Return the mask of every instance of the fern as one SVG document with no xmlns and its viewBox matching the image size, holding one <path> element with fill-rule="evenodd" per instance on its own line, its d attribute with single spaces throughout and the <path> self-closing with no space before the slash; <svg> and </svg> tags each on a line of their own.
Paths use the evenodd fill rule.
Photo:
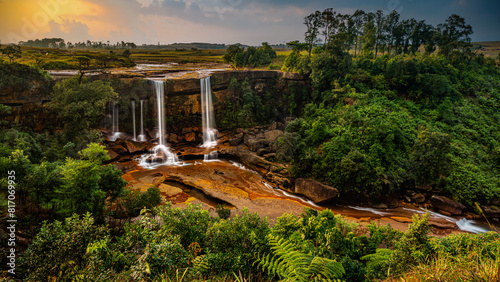
<svg viewBox="0 0 500 282">
<path fill-rule="evenodd" d="M 328 259 L 315 256 L 298 251 L 292 243 L 282 238 L 278 239 L 276 236 L 268 235 L 269 241 L 271 247 L 272 253 L 262 255 L 258 254 L 256 263 L 270 274 L 277 275 L 284 279 L 281 281 L 332 281 L 343 276 L 345 271 L 341 263 Z"/>
<path fill-rule="evenodd" d="M 364 256 L 360 259 L 366 261 L 367 277 L 375 279 L 382 279 L 388 276 L 389 267 L 391 258 L 393 254 L 393 251 L 389 249 L 377 249 L 375 253 Z"/>
<path fill-rule="evenodd" d="M 195 273 L 205 273 L 209 272 L 210 268 L 210 266 L 207 258 L 205 255 L 201 255 L 196 257 L 192 260 L 193 265 L 192 268 Z"/>
</svg>

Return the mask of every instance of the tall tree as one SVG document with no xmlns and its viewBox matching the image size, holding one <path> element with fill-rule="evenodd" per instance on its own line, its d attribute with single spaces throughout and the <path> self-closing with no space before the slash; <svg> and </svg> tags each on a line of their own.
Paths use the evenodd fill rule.
<svg viewBox="0 0 500 282">
<path fill-rule="evenodd" d="M 384 25 L 384 32 L 386 36 L 386 42 L 388 49 L 389 54 L 390 54 L 395 44 L 398 31 L 397 28 L 399 24 L 399 20 L 400 16 L 396 11 L 392 11 L 386 18 Z"/>
<path fill-rule="evenodd" d="M 469 37 L 473 32 L 472 27 L 466 23 L 464 18 L 460 17 L 459 15 L 453 14 L 447 19 L 445 23 L 437 25 L 441 31 L 440 37 L 438 41 L 439 52 L 447 57 L 452 51 L 457 50 L 463 51 L 466 49 L 471 47 L 471 38 Z"/>
<path fill-rule="evenodd" d="M 355 55 L 356 57 L 357 53 L 358 46 L 360 42 L 360 35 L 363 33 L 364 23 L 365 12 L 361 10 L 356 10 L 352 16 L 351 16 L 353 28 L 352 30 L 355 46 Z"/>
<path fill-rule="evenodd" d="M 382 10 L 378 10 L 374 15 L 374 21 L 376 30 L 375 37 L 375 58 L 377 58 L 378 50 L 379 48 L 379 44 L 384 41 L 383 40 L 384 33 L 383 32 L 383 26 L 385 18 Z"/>
<path fill-rule="evenodd" d="M 317 12 L 313 13 L 308 16 L 304 18 L 304 24 L 306 25 L 307 29 L 307 30 L 305 34 L 305 40 L 309 45 L 308 50 L 310 56 L 314 44 L 318 42 L 318 36 L 320 32 L 320 28 L 322 28 L 324 24 L 323 20 L 322 19 L 322 13 L 319 11 L 315 11 Z"/>
</svg>

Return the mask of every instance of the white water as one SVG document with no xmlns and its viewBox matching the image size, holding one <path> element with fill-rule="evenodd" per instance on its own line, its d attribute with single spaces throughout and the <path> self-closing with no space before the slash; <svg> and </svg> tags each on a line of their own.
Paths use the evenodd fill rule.
<svg viewBox="0 0 500 282">
<path fill-rule="evenodd" d="M 136 128 L 135 110 L 135 101 L 133 100 L 131 100 L 132 117 L 133 127 L 133 140 L 136 141 L 137 141 Z"/>
<path fill-rule="evenodd" d="M 118 104 L 114 104 L 110 107 L 112 107 L 112 134 L 109 139 L 112 141 L 115 141 L 123 135 L 121 134 L 123 133 L 119 132 L 119 106 Z"/>
<path fill-rule="evenodd" d="M 140 100 L 140 134 L 138 137 L 138 141 L 144 142 L 145 140 L 146 142 L 146 138 L 144 133 L 143 118 L 144 115 L 143 114 L 144 100 Z"/>
<path fill-rule="evenodd" d="M 147 154 L 142 157 L 140 161 L 140 165 L 146 168 L 155 168 L 159 166 L 166 165 L 180 165 L 177 155 L 171 152 L 170 148 L 166 145 L 165 137 L 166 131 L 164 101 L 164 80 L 159 81 L 153 80 L 156 98 L 157 107 L 158 123 L 158 144 L 152 149 L 151 154 Z"/>
<path fill-rule="evenodd" d="M 213 111 L 212 94 L 211 89 L 210 76 L 208 76 L 200 79 L 201 93 L 202 122 L 203 130 L 203 144 L 200 146 L 207 148 L 207 152 L 204 156 L 205 161 L 217 159 L 217 151 L 211 151 L 209 150 L 217 145 L 217 132 L 215 128 L 214 114 Z"/>
<path fill-rule="evenodd" d="M 464 218 L 458 220 L 455 218 L 438 213 L 421 208 L 419 209 L 401 208 L 404 210 L 418 214 L 423 214 L 428 213 L 431 218 L 439 219 L 443 219 L 449 222 L 455 223 L 460 230 L 473 233 L 479 233 L 486 232 L 490 231 L 490 230 L 482 226 L 477 222 L 473 220 L 469 220 Z M 381 216 L 389 216 L 394 213 L 389 209 L 382 211 L 378 209 L 362 207 L 352 206 L 348 206 L 349 208 L 357 210 L 369 212 Z"/>
</svg>

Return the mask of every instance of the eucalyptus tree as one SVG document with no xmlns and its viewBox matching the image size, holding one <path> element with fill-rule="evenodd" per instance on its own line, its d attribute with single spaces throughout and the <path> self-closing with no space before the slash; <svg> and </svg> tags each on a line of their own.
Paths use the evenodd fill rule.
<svg viewBox="0 0 500 282">
<path fill-rule="evenodd" d="M 437 25 L 441 31 L 440 37 L 438 41 L 439 52 L 447 57 L 452 51 L 457 50 L 464 51 L 472 46 L 470 36 L 473 32 L 472 27 L 466 23 L 464 18 L 460 17 L 459 15 L 453 14 L 447 19 L 445 23 Z"/>
<path fill-rule="evenodd" d="M 322 18 L 323 17 L 321 12 L 319 11 L 315 11 L 317 12 L 311 14 L 308 16 L 304 18 L 304 24 L 306 25 L 307 29 L 306 33 L 305 34 L 305 40 L 307 44 L 308 42 L 308 49 L 309 55 L 310 57 L 311 53 L 314 43 L 315 45 L 319 40 L 318 35 L 320 34 L 320 30 L 324 25 Z"/>
</svg>

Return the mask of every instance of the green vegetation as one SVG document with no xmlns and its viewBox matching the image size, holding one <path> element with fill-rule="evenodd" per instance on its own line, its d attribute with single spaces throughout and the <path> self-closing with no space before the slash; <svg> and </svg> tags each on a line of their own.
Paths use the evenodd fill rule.
<svg viewBox="0 0 500 282">
<path fill-rule="evenodd" d="M 492 232 L 478 235 L 466 234 L 454 235 L 443 238 L 432 238 L 428 234 L 427 216 L 415 216 L 409 230 L 403 233 L 386 226 L 369 225 L 367 231 L 328 210 L 318 212 L 307 208 L 300 217 L 286 214 L 280 217 L 272 228 L 256 214 L 250 214 L 244 209 L 242 215 L 227 220 L 211 216 L 199 206 L 189 206 L 184 209 L 174 209 L 168 204 L 153 210 L 153 214 L 144 213 L 137 223 L 125 225 L 123 233 L 115 235 L 106 227 L 97 226 L 89 215 L 71 217 L 62 222 L 45 223 L 22 259 L 21 267 L 28 280 L 49 281 L 55 278 L 63 280 L 118 281 L 137 279 L 152 281 L 163 281 L 181 276 L 188 281 L 202 281 L 208 278 L 226 281 L 240 272 L 253 281 L 336 281 L 361 281 L 382 279 L 401 275 L 419 278 L 439 276 L 442 280 L 470 278 L 472 274 L 463 267 L 470 266 L 478 270 L 476 274 L 490 281 L 498 277 L 498 262 L 500 258 L 500 236 Z M 446 266 L 432 273 L 431 268 L 437 265 Z M 156 220 L 152 214 L 158 215 L 162 221 Z M 380 249 L 381 245 L 392 249 Z"/>
<path fill-rule="evenodd" d="M 0 105 L 0 116 L 10 115 L 17 96 L 32 98 L 37 103 L 52 100 L 40 111 L 55 121 L 39 132 L 32 121 L 21 123 L 0 122 L 0 184 L 7 186 L 7 171 L 16 170 L 16 203 L 19 207 L 18 221 L 33 241 L 20 259 L 19 278 L 29 281 L 194 281 L 199 280 L 306 281 L 376 281 L 383 279 L 462 281 L 478 280 L 493 281 L 500 279 L 500 235 L 492 232 L 477 235 L 463 234 L 437 238 L 429 236 L 428 216 L 415 216 L 406 233 L 374 224 L 361 227 L 328 210 L 319 211 L 307 209 L 299 216 L 283 214 L 272 227 L 266 219 L 243 208 L 237 215 L 221 205 L 217 207 L 215 217 L 199 206 L 187 205 L 185 209 L 173 208 L 171 202 L 163 203 L 159 188 L 152 186 L 143 192 L 128 190 L 121 172 L 109 163 L 108 153 L 100 143 L 103 138 L 96 128 L 111 103 L 128 112 L 131 100 L 138 101 L 139 91 L 146 91 L 145 81 L 87 80 L 83 75 L 90 70 L 133 65 L 134 61 L 217 62 L 224 61 L 236 67 L 263 67 L 301 73 L 305 83 L 287 83 L 277 79 L 272 86 L 256 87 L 247 80 L 231 80 L 225 98 L 214 99 L 217 109 L 217 123 L 220 128 L 253 127 L 293 116 L 283 135 L 270 145 L 276 149 L 276 160 L 291 168 L 294 177 L 309 177 L 338 188 L 342 198 L 381 199 L 423 187 L 466 204 L 470 210 L 485 204 L 495 206 L 500 195 L 500 71 L 496 59 L 476 54 L 470 41 L 471 27 L 455 14 L 436 27 L 414 19 L 401 20 L 398 13 L 366 13 L 359 10 L 351 15 L 343 15 L 327 9 L 307 16 L 305 42 L 288 42 L 291 51 L 275 52 L 266 42 L 259 48 L 233 45 L 226 50 L 199 50 L 181 45 L 175 50 L 135 49 L 133 43 L 117 42 L 113 51 L 110 44 L 92 42 L 69 44 L 58 38 L 22 43 L 23 47 L 3 46 L 0 61 L 0 95 L 12 98 L 8 106 Z M 42 69 L 79 69 L 79 76 L 55 82 Z M 172 122 L 192 119 L 198 122 L 200 117 L 175 117 Z M 129 221 L 134 216 L 140 216 L 135 224 Z M 181 105 L 185 100 L 176 98 L 172 100 Z M 146 118 L 146 128 L 155 122 Z M 7 204 L 3 199 L 0 206 L 5 209 Z"/>
<path fill-rule="evenodd" d="M 246 49 L 239 44 L 232 45 L 228 47 L 224 56 L 223 55 L 223 60 L 225 63 L 229 63 L 234 67 L 238 68 L 245 67 L 251 67 L 268 66 L 277 56 L 276 52 L 271 48 L 267 42 L 263 42 L 261 47 L 256 48 L 252 46 Z"/>
</svg>

